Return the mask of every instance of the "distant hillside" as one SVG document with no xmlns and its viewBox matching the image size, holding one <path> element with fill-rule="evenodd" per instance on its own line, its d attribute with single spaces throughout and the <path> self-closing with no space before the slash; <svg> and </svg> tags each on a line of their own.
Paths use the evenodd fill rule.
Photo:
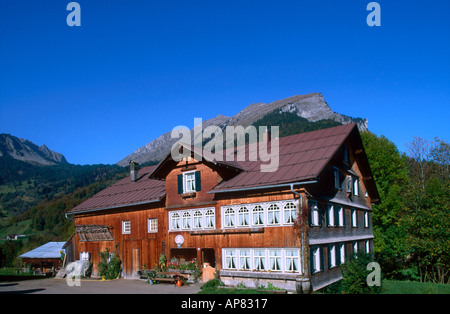
<svg viewBox="0 0 450 314">
<path fill-rule="evenodd" d="M 241 126 L 246 127 L 250 125 L 264 125 L 269 126 L 276 125 L 280 126 L 280 136 L 288 135 L 342 124 L 357 123 L 360 130 L 364 131 L 368 129 L 368 123 L 367 119 L 359 118 L 353 118 L 348 116 L 333 112 L 320 93 L 314 93 L 305 95 L 299 95 L 269 103 L 255 103 L 248 106 L 232 117 L 227 117 L 219 114 L 216 118 L 207 120 L 202 122 L 204 128 L 210 125 L 215 125 L 219 127 L 223 130 L 228 126 Z M 169 131 L 140 148 L 117 163 L 117 165 L 124 167 L 128 165 L 129 161 L 133 160 L 139 163 L 151 161 L 159 161 L 169 153 L 172 146 L 178 139 L 171 138 L 171 132 Z"/>
<path fill-rule="evenodd" d="M 0 134 L 0 157 L 8 155 L 17 160 L 23 161 L 35 165 L 46 165 L 67 164 L 66 158 L 62 154 L 55 152 L 51 150 L 45 145 L 38 146 L 32 142 L 28 140 L 22 139 L 9 134 Z"/>
</svg>

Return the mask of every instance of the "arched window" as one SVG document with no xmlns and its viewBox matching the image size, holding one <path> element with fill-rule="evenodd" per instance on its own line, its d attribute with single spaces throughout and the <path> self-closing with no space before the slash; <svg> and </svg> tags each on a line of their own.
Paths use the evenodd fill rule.
<svg viewBox="0 0 450 314">
<path fill-rule="evenodd" d="M 248 207 L 241 207 L 238 212 L 238 226 L 249 226 L 249 210 L 246 208 Z"/>
<path fill-rule="evenodd" d="M 193 212 L 193 228 L 202 228 L 203 224 L 203 215 L 201 211 L 200 210 Z"/>
<path fill-rule="evenodd" d="M 185 229 L 190 229 L 191 227 L 191 216 L 189 212 L 185 212 L 182 216 L 182 228 Z"/>
<path fill-rule="evenodd" d="M 280 210 L 277 204 L 271 204 L 268 209 L 268 224 L 275 225 L 273 224 L 278 224 L 280 223 L 280 219 L 279 214 L 280 216 Z"/>
<path fill-rule="evenodd" d="M 171 220 L 172 230 L 179 230 L 180 228 L 180 217 L 178 213 L 173 213 L 171 217 Z"/>
<path fill-rule="evenodd" d="M 225 211 L 224 217 L 225 219 L 225 227 L 234 227 L 235 225 L 235 211 L 231 208 L 227 208 Z"/>
<path fill-rule="evenodd" d="M 215 214 L 213 210 L 210 209 L 205 212 L 205 228 L 214 228 L 215 224 Z"/>
<path fill-rule="evenodd" d="M 287 223 L 294 223 L 294 221 L 296 217 L 296 207 L 294 203 L 293 202 L 289 202 L 285 204 L 284 209 L 284 222 Z"/>
<path fill-rule="evenodd" d="M 263 207 L 259 205 L 255 205 L 253 208 L 253 225 L 264 225 L 264 211 Z"/>
</svg>

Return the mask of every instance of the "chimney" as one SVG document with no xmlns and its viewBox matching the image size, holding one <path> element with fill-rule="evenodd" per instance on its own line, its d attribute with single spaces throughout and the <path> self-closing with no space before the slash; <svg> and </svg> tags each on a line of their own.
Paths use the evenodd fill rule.
<svg viewBox="0 0 450 314">
<path fill-rule="evenodd" d="M 131 160 L 129 164 L 130 166 L 130 178 L 132 182 L 134 182 L 138 180 L 139 176 L 138 172 L 139 168 L 139 163 L 137 163 L 132 160 Z"/>
</svg>

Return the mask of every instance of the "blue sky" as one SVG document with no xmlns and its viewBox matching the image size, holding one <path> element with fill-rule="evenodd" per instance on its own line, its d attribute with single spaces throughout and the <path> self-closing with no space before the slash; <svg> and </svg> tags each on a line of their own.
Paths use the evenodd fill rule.
<svg viewBox="0 0 450 314">
<path fill-rule="evenodd" d="M 401 150 L 417 136 L 450 140 L 450 0 L 412 1 L 378 1 L 381 7 L 381 27 L 369 27 L 366 23 L 368 0 L 324 1 L 207 0 L 155 1 L 118 0 L 112 1 L 80 0 L 82 27 L 69 27 L 66 23 L 68 0 L 48 1 L 0 0 L 0 133 L 7 133 L 24 138 L 64 154 L 69 162 L 78 164 L 115 163 L 158 136 L 178 125 L 193 127 L 194 117 L 209 119 L 221 114 L 231 116 L 253 102 L 269 102 L 295 95 L 321 91 L 332 110 L 339 113 L 369 119 L 369 130 L 392 140 Z"/>
</svg>

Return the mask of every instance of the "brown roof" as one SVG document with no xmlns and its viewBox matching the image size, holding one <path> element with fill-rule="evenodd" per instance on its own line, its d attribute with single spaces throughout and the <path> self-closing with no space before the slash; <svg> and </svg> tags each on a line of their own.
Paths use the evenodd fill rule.
<svg viewBox="0 0 450 314">
<path fill-rule="evenodd" d="M 288 136 L 279 139 L 279 162 L 278 169 L 273 172 L 261 172 L 260 166 L 269 162 L 255 161 L 235 162 L 242 168 L 246 170 L 228 181 L 223 181 L 210 191 L 212 193 L 267 186 L 307 181 L 316 179 L 320 174 L 322 170 L 328 162 L 352 131 L 356 128 L 356 124 L 348 124 L 341 126 Z"/>
<path fill-rule="evenodd" d="M 362 143 L 357 130 L 357 126 L 353 123 L 336 127 L 288 136 L 279 139 L 279 162 L 278 169 L 273 172 L 261 172 L 260 166 L 270 162 L 262 162 L 258 157 L 258 161 L 248 161 L 249 150 L 246 149 L 246 161 L 225 161 L 217 163 L 238 170 L 233 178 L 222 182 L 207 193 L 220 193 L 240 190 L 270 187 L 276 185 L 313 181 L 318 178 L 324 168 L 339 148 L 350 135 L 355 136 L 356 145 L 362 148 Z M 140 178 L 133 183 L 128 176 L 119 181 L 72 209 L 67 213 L 73 213 L 91 211 L 149 203 L 160 201 L 165 195 L 165 185 L 162 179 L 166 167 L 170 168 L 171 164 L 167 162 L 171 159 L 170 154 L 157 166 L 146 167 L 139 170 Z M 370 168 L 366 162 L 367 173 L 363 175 L 371 178 Z M 378 197 L 375 185 L 372 181 L 371 191 Z"/>
<path fill-rule="evenodd" d="M 164 181 L 152 179 L 149 178 L 149 174 L 153 171 L 156 166 L 151 166 L 149 167 L 145 167 L 139 170 L 140 178 L 136 181 L 132 182 L 129 176 L 120 180 L 109 187 L 96 194 L 92 197 L 70 210 L 68 213 L 73 213 L 91 211 L 127 206 L 149 203 L 156 202 L 162 199 L 165 195 L 165 185 Z"/>
</svg>

